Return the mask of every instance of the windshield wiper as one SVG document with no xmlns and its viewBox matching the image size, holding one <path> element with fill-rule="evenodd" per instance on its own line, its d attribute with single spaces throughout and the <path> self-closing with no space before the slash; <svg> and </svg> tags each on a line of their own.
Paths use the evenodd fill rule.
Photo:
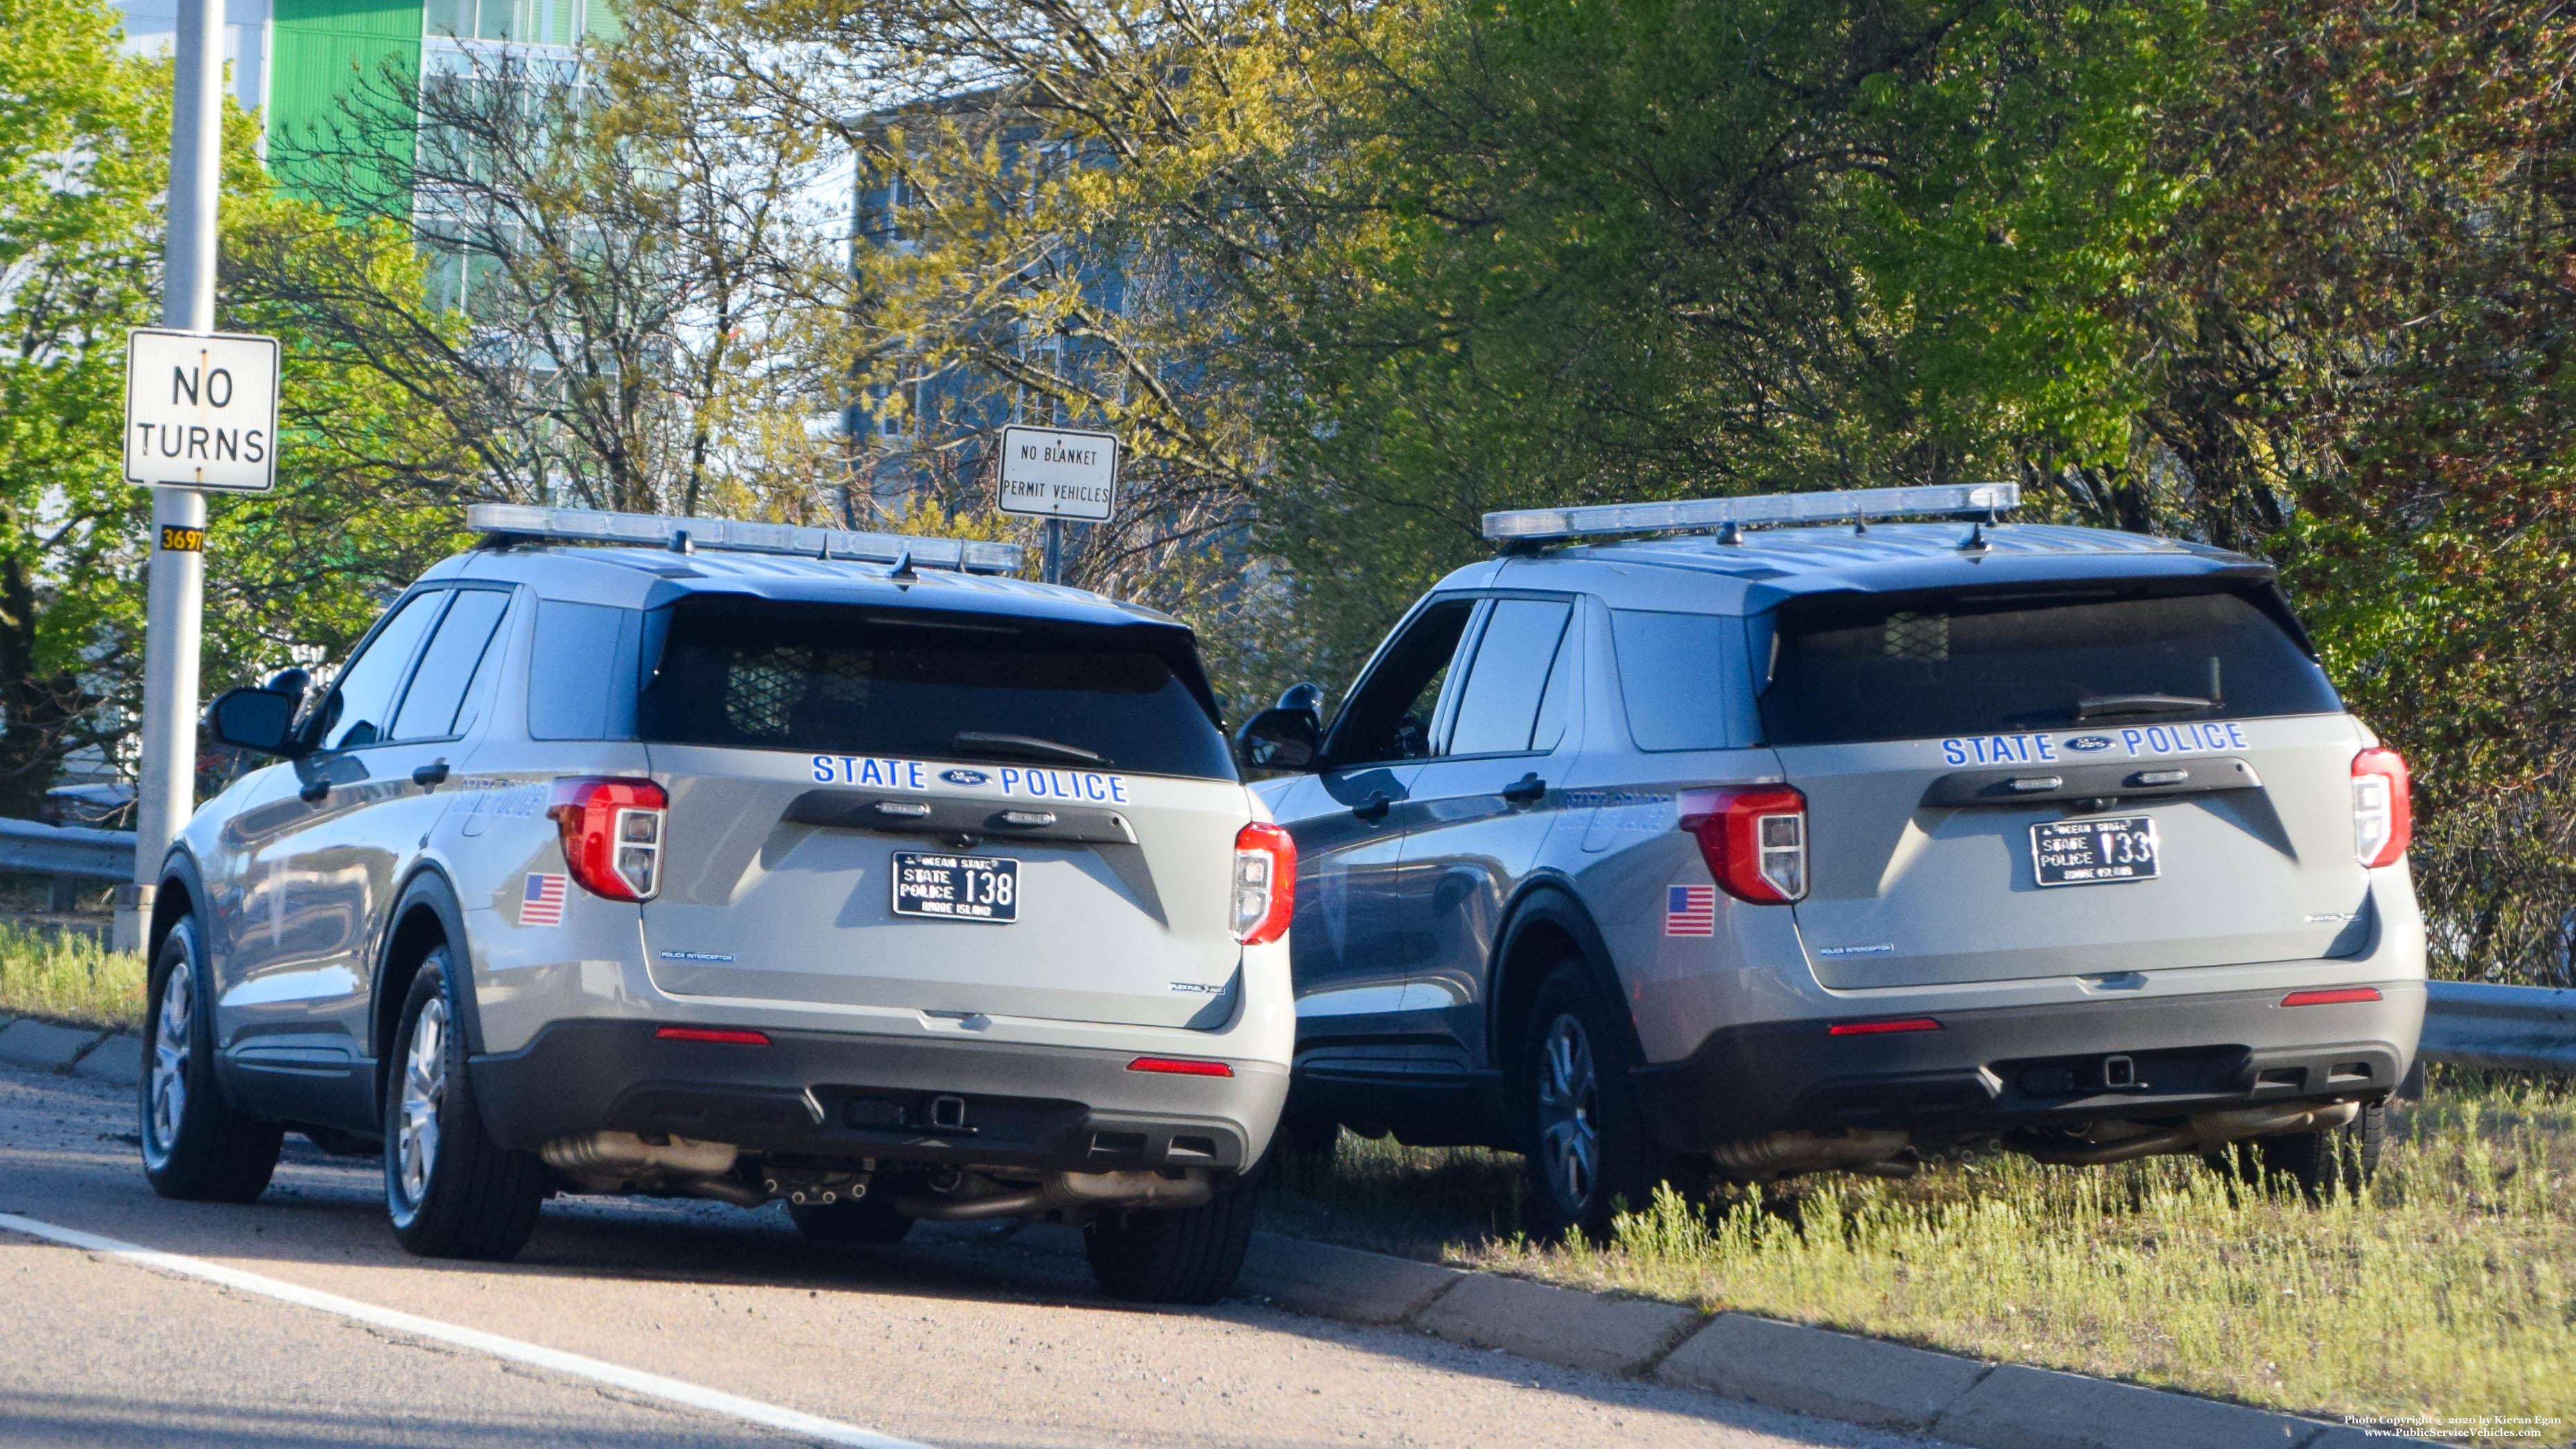
<svg viewBox="0 0 2576 1449">
<path fill-rule="evenodd" d="M 1104 762 L 1106 757 L 1097 752 L 1061 742 L 1025 735 L 964 730 L 952 737 L 952 748 L 959 751 L 1096 764 Z"/>
<path fill-rule="evenodd" d="M 2123 715 L 2187 712 L 2213 708 L 2218 702 L 2209 698 L 2151 693 L 2097 696 L 2078 699 L 2075 717 L 2080 720 Z"/>
</svg>

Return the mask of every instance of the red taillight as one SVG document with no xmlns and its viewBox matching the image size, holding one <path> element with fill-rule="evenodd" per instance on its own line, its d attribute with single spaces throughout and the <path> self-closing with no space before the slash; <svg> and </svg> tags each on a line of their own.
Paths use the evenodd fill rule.
<svg viewBox="0 0 2576 1449">
<path fill-rule="evenodd" d="M 1802 792 L 1785 785 L 1690 792 L 1680 824 L 1696 836 L 1704 859 L 1717 884 L 1737 898 L 1753 903 L 1786 904 L 1802 899 L 1807 889 L 1806 803 Z"/>
<path fill-rule="evenodd" d="M 1289 834 L 1277 825 L 1257 821 L 1241 827 L 1235 843 L 1232 926 L 1234 936 L 1241 944 L 1258 945 L 1278 940 L 1288 929 L 1292 914 L 1297 851 Z"/>
<path fill-rule="evenodd" d="M 1215 1077 L 1232 1077 L 1234 1073 L 1230 1065 L 1221 1061 L 1145 1056 L 1131 1060 L 1127 1070 L 1138 1072 Z"/>
<path fill-rule="evenodd" d="M 2367 867 L 2383 867 L 2396 863 L 2405 853 L 2411 840 L 2411 806 L 2409 772 L 2400 753 L 2384 748 L 2370 748 L 2356 754 L 2351 767 L 2356 858 Z"/>
<path fill-rule="evenodd" d="M 757 1030 L 705 1028 L 667 1026 L 658 1029 L 654 1035 L 661 1040 L 766 1046 L 772 1044 L 771 1039 L 766 1033 Z"/>
<path fill-rule="evenodd" d="M 1832 1023 L 1828 1028 L 1828 1035 L 1836 1036 L 1870 1035 L 1941 1030 L 1943 1025 L 1936 1019 L 1927 1017 L 1908 1018 Z"/>
<path fill-rule="evenodd" d="M 2382 993 L 2374 987 L 2358 987 L 2292 991 L 2281 1000 L 2280 1005 L 2286 1007 L 2366 1002 L 2374 1002 L 2382 999 Z"/>
<path fill-rule="evenodd" d="M 656 895 L 667 799 L 663 788 L 650 779 L 575 779 L 557 781 L 549 815 L 558 824 L 566 865 L 574 881 L 598 896 L 617 901 L 645 901 Z"/>
</svg>

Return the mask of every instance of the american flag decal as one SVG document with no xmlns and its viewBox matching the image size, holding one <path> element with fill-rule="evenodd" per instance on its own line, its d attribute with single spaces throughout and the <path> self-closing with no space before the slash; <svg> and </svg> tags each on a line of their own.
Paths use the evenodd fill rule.
<svg viewBox="0 0 2576 1449">
<path fill-rule="evenodd" d="M 567 879 L 564 875 L 532 873 L 526 876 L 518 922 L 522 926 L 555 926 L 561 923 L 567 888 Z"/>
<path fill-rule="evenodd" d="M 1669 937 L 1708 937 L 1714 934 L 1715 890 L 1713 886 L 1668 886 L 1665 933 Z"/>
</svg>

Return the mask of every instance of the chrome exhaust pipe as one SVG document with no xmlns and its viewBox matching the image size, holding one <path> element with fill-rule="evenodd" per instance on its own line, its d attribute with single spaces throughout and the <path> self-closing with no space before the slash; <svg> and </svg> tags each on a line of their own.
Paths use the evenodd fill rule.
<svg viewBox="0 0 2576 1449">
<path fill-rule="evenodd" d="M 1176 1179 L 1148 1169 L 1096 1173 L 1060 1172 L 1050 1174 L 1034 1187 L 977 1195 L 958 1195 L 916 1191 L 893 1197 L 892 1206 L 907 1216 L 932 1221 L 955 1222 L 1034 1216 L 1054 1209 L 1083 1213 L 1132 1209 L 1184 1209 L 1203 1205 L 1213 1197 L 1214 1179 L 1206 1169 L 1187 1169 Z"/>
<path fill-rule="evenodd" d="M 2350 1101 L 2324 1104 L 2295 1104 L 2195 1114 L 2179 1127 L 2141 1130 L 2102 1141 L 2018 1147 L 2034 1160 L 2061 1165 L 2086 1166 L 2106 1165 L 2154 1155 L 2202 1152 L 2245 1139 L 2335 1128 L 2348 1124 L 2359 1114 L 2359 1103 Z"/>
<path fill-rule="evenodd" d="M 1897 1157 L 1911 1145 L 1910 1133 L 1898 1130 L 1854 1130 L 1833 1135 L 1801 1130 L 1786 1130 L 1719 1143 L 1710 1154 L 1715 1165 L 1729 1176 L 1746 1181 L 1760 1181 L 1791 1174 L 1841 1169 L 1887 1176 L 1910 1176 L 1914 1165 Z"/>
<path fill-rule="evenodd" d="M 676 1137 L 653 1143 L 632 1132 L 602 1131 L 550 1140 L 540 1150 L 540 1158 L 579 1187 L 598 1192 L 642 1191 L 706 1197 L 754 1208 L 768 1201 L 766 1190 L 727 1178 L 741 1154 L 735 1145 Z"/>
</svg>

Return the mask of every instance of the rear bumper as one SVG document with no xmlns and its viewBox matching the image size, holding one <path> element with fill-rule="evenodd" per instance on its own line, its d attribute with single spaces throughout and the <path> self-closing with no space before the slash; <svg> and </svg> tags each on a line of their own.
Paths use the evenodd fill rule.
<svg viewBox="0 0 2576 1449">
<path fill-rule="evenodd" d="M 1652 1129 L 1668 1148 L 1699 1153 L 1725 1140 L 1779 1130 L 1902 1129 L 1930 1138 L 2052 1123 L 2165 1117 L 2301 1098 L 2370 1097 L 2392 1091 L 2411 1067 L 2424 1012 L 2424 983 L 2375 981 L 2380 1001 L 2283 1008 L 2276 990 L 1930 1013 L 1941 1029 L 1868 1035 L 1829 1035 L 1835 1021 L 1870 1020 L 1869 1015 L 1764 1023 L 1715 1031 L 1685 1060 L 1639 1069 L 1634 1076 Z M 2130 1057 L 2135 1085 L 2106 1084 L 2105 1058 Z"/>
<path fill-rule="evenodd" d="M 842 1163 L 863 1158 L 1020 1169 L 1097 1171 L 1174 1167 L 1243 1168 L 1265 1150 L 1288 1086 L 1287 1070 L 1275 1064 L 1229 1060 L 1230 1078 L 1130 1072 L 1138 1053 L 769 1030 L 770 1046 L 657 1040 L 655 1022 L 601 1021 L 556 1022 L 519 1051 L 472 1058 L 471 1079 L 488 1129 L 507 1147 L 530 1151 L 555 1138 L 609 1129 L 731 1143 L 748 1151 Z"/>
</svg>

